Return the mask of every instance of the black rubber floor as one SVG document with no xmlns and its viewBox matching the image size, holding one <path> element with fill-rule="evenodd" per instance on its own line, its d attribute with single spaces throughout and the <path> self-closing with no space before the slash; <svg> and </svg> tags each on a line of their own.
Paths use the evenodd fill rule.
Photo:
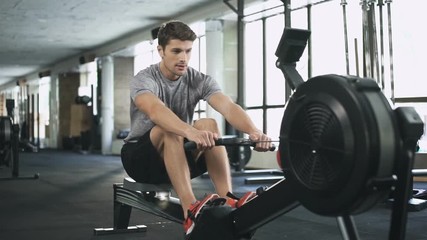
<svg viewBox="0 0 427 240">
<path fill-rule="evenodd" d="M 148 228 L 146 233 L 118 234 L 102 236 L 95 236 L 93 230 L 102 227 L 111 227 L 113 222 L 113 194 L 112 185 L 122 181 L 125 176 L 119 156 L 106 156 L 95 154 L 83 154 L 71 152 L 45 150 L 38 153 L 20 153 L 22 177 L 32 176 L 36 173 L 40 173 L 40 178 L 36 180 L 21 179 L 5 180 L 0 181 L 0 240 L 26 240 L 30 239 L 59 240 L 116 239 L 183 240 L 182 225 L 136 210 L 132 212 L 131 225 L 145 224 Z M 258 229 L 253 238 L 254 240 L 305 239 L 328 240 L 343 239 L 339 230 L 335 218 L 319 216 L 312 213 L 300 206 L 290 212 L 283 215 Z M 384 204 L 380 204 L 369 211 L 353 217 L 355 221 L 361 239 L 388 239 L 391 211 Z M 427 210 L 409 212 L 406 239 L 416 240 L 427 239 Z M 194 180 L 196 195 L 201 196 L 213 190 L 209 179 L 199 178 Z M 261 185 L 244 185 L 244 176 L 237 176 L 233 179 L 235 191 L 241 193 L 255 189 Z M 11 171 L 7 168 L 0 168 L 0 177 L 9 177 Z M 426 183 L 416 183 L 416 187 L 420 188 L 427 187 Z"/>
</svg>

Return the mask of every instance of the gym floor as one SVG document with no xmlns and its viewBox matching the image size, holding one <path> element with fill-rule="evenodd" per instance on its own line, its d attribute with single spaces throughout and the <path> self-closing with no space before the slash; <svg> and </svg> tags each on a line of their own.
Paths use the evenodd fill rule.
<svg viewBox="0 0 427 240">
<path fill-rule="evenodd" d="M 20 176 L 25 177 L 40 173 L 40 178 L 36 180 L 21 179 L 7 180 L 0 181 L 0 240 L 54 239 L 87 240 L 116 239 L 183 240 L 183 234 L 181 225 L 138 210 L 132 210 L 131 225 L 144 225 L 148 227 L 145 233 L 130 233 L 99 236 L 93 235 L 93 228 L 111 227 L 113 222 L 113 194 L 112 185 L 123 181 L 125 176 L 119 156 L 104 156 L 96 154 L 83 154 L 67 151 L 43 150 L 37 153 L 20 153 L 21 167 Z M 342 239 L 335 218 L 316 215 L 300 206 L 290 212 L 283 215 L 258 229 L 253 238 L 254 240 L 305 239 L 331 240 Z M 388 239 L 391 210 L 385 204 L 381 203 L 365 213 L 353 216 L 361 239 Z M 427 209 L 408 213 L 406 240 L 427 239 L 427 233 L 425 229 L 427 221 Z M 199 178 L 193 180 L 197 196 L 201 196 L 213 190 L 209 179 Z M 244 185 L 244 176 L 233 177 L 235 192 L 240 193 L 255 189 L 262 185 Z M 0 177 L 10 177 L 10 169 L 5 168 L 0 168 Z M 415 183 L 415 188 L 427 188 L 427 183 Z"/>
</svg>

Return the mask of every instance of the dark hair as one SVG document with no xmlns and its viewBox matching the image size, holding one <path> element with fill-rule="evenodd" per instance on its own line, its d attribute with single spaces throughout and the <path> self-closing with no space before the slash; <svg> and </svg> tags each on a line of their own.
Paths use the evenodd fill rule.
<svg viewBox="0 0 427 240">
<path fill-rule="evenodd" d="M 179 40 L 184 41 L 188 40 L 193 41 L 197 38 L 197 36 L 191 28 L 186 24 L 180 21 L 174 20 L 173 20 L 162 24 L 159 29 L 158 36 L 157 34 L 158 40 L 158 44 L 164 49 L 167 44 L 168 44 L 170 40 L 174 39 L 178 39 Z"/>
</svg>

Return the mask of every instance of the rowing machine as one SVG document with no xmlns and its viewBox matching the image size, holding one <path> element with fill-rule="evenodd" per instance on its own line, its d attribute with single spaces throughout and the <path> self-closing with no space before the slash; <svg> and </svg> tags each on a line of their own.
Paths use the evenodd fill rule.
<svg viewBox="0 0 427 240">
<path fill-rule="evenodd" d="M 226 206 L 206 206 L 200 213 L 189 240 L 227 240 L 250 239 L 258 228 L 300 205 L 317 214 L 336 218 L 344 239 L 355 240 L 359 238 L 355 223 L 352 216 L 367 211 L 379 202 L 383 202 L 393 190 L 395 196 L 393 204 L 390 224 L 389 239 L 404 239 L 407 220 L 407 204 L 410 196 L 412 173 L 416 144 L 423 132 L 424 124 L 414 109 L 409 107 L 392 109 L 375 80 L 350 76 L 328 75 L 315 77 L 304 82 L 296 70 L 295 66 L 303 51 L 309 35 L 309 31 L 286 28 L 275 54 L 279 57 L 277 64 L 294 91 L 286 106 L 281 125 L 279 151 L 284 173 L 287 177 L 269 187 L 258 192 L 257 196 L 236 210 Z"/>
<path fill-rule="evenodd" d="M 279 59 L 276 64 L 282 71 L 286 80 L 294 91 L 286 106 L 281 125 L 279 151 L 284 172 L 286 177 L 270 187 L 238 209 L 208 207 L 202 211 L 189 240 L 200 240 L 221 239 L 225 240 L 250 239 L 256 229 L 300 205 L 317 214 L 336 217 L 343 239 L 360 239 L 352 216 L 366 211 L 387 198 L 392 191 L 395 195 L 392 210 L 389 239 L 404 239 L 407 219 L 407 203 L 409 199 L 413 166 L 416 144 L 423 132 L 423 122 L 412 107 L 392 109 L 375 80 L 350 76 L 328 75 L 315 77 L 304 82 L 294 67 L 302 54 L 310 33 L 305 30 L 286 28 L 276 53 Z"/>
</svg>

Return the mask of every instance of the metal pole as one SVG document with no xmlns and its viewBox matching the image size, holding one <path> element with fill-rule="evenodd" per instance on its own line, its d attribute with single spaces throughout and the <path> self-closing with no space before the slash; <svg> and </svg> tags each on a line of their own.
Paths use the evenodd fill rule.
<svg viewBox="0 0 427 240">
<path fill-rule="evenodd" d="M 346 0 L 342 0 L 341 3 L 343 11 L 343 15 L 344 33 L 345 49 L 346 67 L 346 74 L 348 75 L 350 74 L 349 65 L 349 57 L 348 42 L 348 38 L 347 23 L 347 19 L 346 8 L 347 2 Z"/>
<path fill-rule="evenodd" d="M 355 240 L 359 239 L 359 236 L 352 216 L 348 215 L 343 215 L 341 216 L 337 216 L 337 218 L 336 219 L 343 238 L 345 240 Z"/>
<path fill-rule="evenodd" d="M 376 78 L 378 84 L 380 78 L 378 69 L 379 67 L 377 57 L 378 53 L 377 49 L 376 30 L 376 25 L 375 10 L 374 6 L 375 0 L 364 0 L 361 2 L 363 14 L 363 27 L 364 43 L 363 47 L 364 49 L 365 77 Z"/>
<path fill-rule="evenodd" d="M 384 42 L 383 23 L 383 4 L 384 6 L 383 0 L 378 0 L 379 13 L 380 29 L 380 69 L 381 83 L 381 87 L 383 91 L 385 87 L 384 60 Z"/>
<path fill-rule="evenodd" d="M 394 76 L 393 57 L 393 50 L 392 31 L 392 19 L 391 6 L 392 0 L 386 0 L 385 3 L 387 4 L 388 20 L 388 31 L 389 45 L 389 49 L 390 69 L 390 74 L 391 94 L 391 100 L 393 104 L 395 104 L 394 87 Z"/>
<path fill-rule="evenodd" d="M 262 110 L 263 114 L 263 119 L 265 119 L 263 122 L 263 132 L 267 132 L 267 110 L 265 106 L 267 105 L 267 60 L 266 62 L 267 56 L 267 33 L 266 28 L 267 30 L 266 24 L 266 20 L 264 17 L 262 20 L 263 28 L 262 26 L 263 32 L 262 46 L 263 50 L 263 101 L 263 106 Z"/>
<path fill-rule="evenodd" d="M 298 7 L 292 9 L 292 11 L 299 10 L 307 7 L 307 5 L 309 5 L 313 6 L 322 4 L 327 2 L 336 1 L 334 0 L 325 0 L 321 1 L 305 1 L 308 2 L 306 5 L 302 5 Z"/>
<path fill-rule="evenodd" d="M 361 0 L 362 14 L 362 19 L 363 39 L 362 47 L 363 51 L 363 77 L 372 77 L 371 69 L 370 54 L 371 56 L 369 45 L 369 31 L 368 14 L 369 6 L 367 0 Z"/>
<path fill-rule="evenodd" d="M 371 59 L 372 77 L 375 77 L 378 84 L 380 83 L 379 67 L 378 56 L 377 35 L 376 28 L 375 5 L 376 0 L 369 0 L 369 6 L 370 4 L 369 11 L 369 35 L 370 43 L 371 55 Z"/>
<path fill-rule="evenodd" d="M 237 55 L 238 53 L 238 81 L 237 85 L 238 91 L 237 102 L 240 106 L 244 108 L 245 101 L 244 92 L 245 88 L 244 81 L 244 25 L 243 21 L 244 15 L 244 0 L 238 0 L 237 15 L 237 24 L 238 32 L 237 36 L 238 46 L 237 45 L 238 50 Z"/>
<path fill-rule="evenodd" d="M 280 0 L 283 2 L 284 8 L 284 15 L 285 27 L 291 27 L 291 0 Z M 285 103 L 289 99 L 292 93 L 292 91 L 291 87 L 288 82 L 286 82 L 285 93 Z"/>
<path fill-rule="evenodd" d="M 36 114 L 35 109 L 35 95 L 33 94 L 31 94 L 31 126 L 31 143 L 35 145 L 35 114 Z"/>
<path fill-rule="evenodd" d="M 312 76 L 312 42 L 310 37 L 308 40 L 307 46 L 308 54 L 308 78 L 311 78 Z M 307 20 L 308 30 L 311 31 L 312 27 L 311 14 L 311 10 L 312 6 L 313 5 L 309 4 L 307 6 Z"/>
<path fill-rule="evenodd" d="M 358 48 L 358 43 L 357 38 L 354 38 L 355 54 L 356 71 L 356 75 L 359 76 L 360 76 L 359 69 L 359 63 Z"/>
<path fill-rule="evenodd" d="M 27 122 L 26 129 L 27 139 L 25 140 L 31 141 L 31 127 L 30 129 L 31 123 L 31 114 L 30 103 L 31 101 L 29 91 L 29 85 L 26 86 L 27 100 L 26 108 L 27 112 L 26 120 Z"/>
<path fill-rule="evenodd" d="M 284 13 L 285 27 L 291 27 L 291 10 L 292 12 L 291 5 L 291 0 L 282 0 L 282 1 L 284 5 Z"/>
<path fill-rule="evenodd" d="M 37 127 L 36 125 L 37 129 L 37 151 L 39 151 L 40 147 L 40 97 L 38 92 L 36 96 L 37 104 L 36 102 L 37 114 L 36 120 L 37 122 Z"/>
</svg>

